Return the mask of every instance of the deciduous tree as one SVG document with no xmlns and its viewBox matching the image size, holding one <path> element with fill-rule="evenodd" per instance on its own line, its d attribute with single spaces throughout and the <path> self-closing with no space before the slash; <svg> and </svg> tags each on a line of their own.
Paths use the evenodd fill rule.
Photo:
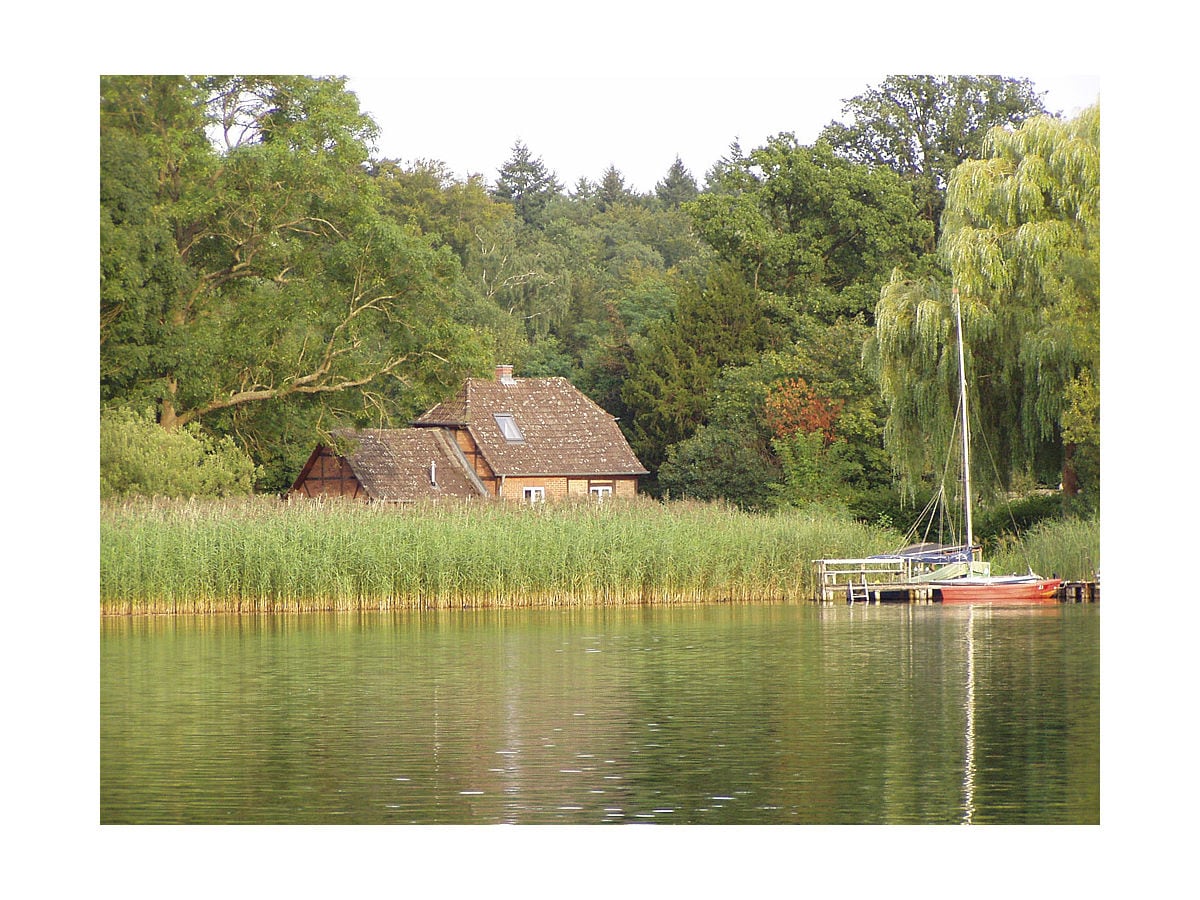
<svg viewBox="0 0 1200 900">
<path fill-rule="evenodd" d="M 108 404 L 154 405 L 161 426 L 171 429 L 254 405 L 317 401 L 310 411 L 314 421 L 356 410 L 372 418 L 410 415 L 403 397 L 425 383 L 457 380 L 473 340 L 451 322 L 452 299 L 460 268 L 449 247 L 436 247 L 417 227 L 396 224 L 381 213 L 376 186 L 363 170 L 375 129 L 341 79 L 149 76 L 104 78 L 101 87 L 101 391 Z"/>
<path fill-rule="evenodd" d="M 1029 80 L 987 76 L 896 75 L 887 77 L 880 85 L 844 102 L 842 114 L 848 121 L 832 121 L 820 135 L 845 158 L 872 166 L 887 166 L 901 175 L 914 187 L 921 216 L 936 225 L 940 220 L 950 174 L 960 162 L 981 157 L 984 137 L 993 126 L 1015 126 L 1031 116 L 1045 112 L 1041 97 Z"/>
<path fill-rule="evenodd" d="M 722 182 L 726 191 L 705 193 L 689 206 L 701 235 L 725 259 L 738 266 L 755 289 L 795 298 L 808 310 L 829 317 L 870 311 L 891 266 L 914 265 L 933 228 L 917 216 L 910 191 L 891 170 L 870 168 L 835 156 L 828 144 L 803 147 L 789 134 L 773 137 L 766 146 L 750 152 L 749 157 L 731 165 Z"/>
</svg>

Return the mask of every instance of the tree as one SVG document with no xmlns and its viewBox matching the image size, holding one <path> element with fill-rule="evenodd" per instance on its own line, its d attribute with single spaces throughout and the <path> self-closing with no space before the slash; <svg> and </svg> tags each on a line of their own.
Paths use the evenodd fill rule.
<svg viewBox="0 0 1200 900">
<path fill-rule="evenodd" d="M 627 204 L 633 202 L 636 198 L 635 193 L 626 187 L 624 177 L 615 166 L 610 165 L 603 174 L 594 196 L 599 211 L 603 212 L 619 204 Z"/>
<path fill-rule="evenodd" d="M 436 244 L 449 246 L 465 267 L 478 242 L 478 235 L 492 231 L 513 217 L 513 210 L 508 204 L 497 201 L 489 194 L 481 175 L 470 175 L 464 182 L 455 178 L 443 162 L 419 159 L 407 165 L 391 159 L 371 161 L 367 171 L 374 179 L 382 198 L 381 212 L 401 224 L 415 226 Z"/>
<path fill-rule="evenodd" d="M 841 155 L 857 163 L 890 167 L 913 185 L 921 215 L 936 225 L 940 220 L 950 174 L 960 162 L 981 157 L 984 137 L 994 125 L 1017 125 L 1031 116 L 1046 112 L 1041 99 L 1029 80 L 986 76 L 900 76 L 887 76 L 882 84 L 844 102 L 842 113 L 849 123 L 834 121 L 824 128 L 819 138 L 826 141 Z"/>
<path fill-rule="evenodd" d="M 699 191 L 695 178 L 677 155 L 663 179 L 655 185 L 655 195 L 662 204 L 668 208 L 677 208 L 695 199 L 698 195 Z"/>
<path fill-rule="evenodd" d="M 844 510 L 850 492 L 849 481 L 843 460 L 844 441 L 829 442 L 820 431 L 808 432 L 797 430 L 772 440 L 772 447 L 779 461 L 782 479 L 769 485 L 770 504 L 775 507 L 804 507 L 817 504 Z"/>
<path fill-rule="evenodd" d="M 806 434 L 820 433 L 826 445 L 831 444 L 836 437 L 835 427 L 845 401 L 830 399 L 822 396 L 812 389 L 802 377 L 795 377 L 776 384 L 768 394 L 765 404 L 766 423 L 776 438 L 786 438 L 798 432 Z"/>
<path fill-rule="evenodd" d="M 158 422 L 168 430 L 202 420 L 232 429 L 233 411 L 266 404 L 303 408 L 313 434 L 321 420 L 408 416 L 404 398 L 430 384 L 457 381 L 474 340 L 452 322 L 453 296 L 461 271 L 452 251 L 434 244 L 412 225 L 400 225 L 381 214 L 377 187 L 363 169 L 375 129 L 341 79 L 146 76 L 101 79 L 101 396 L 106 404 L 154 405 Z"/>
<path fill-rule="evenodd" d="M 658 484 L 662 492 L 674 499 L 691 499 L 703 501 L 724 500 L 745 509 L 760 509 L 766 504 L 770 485 L 778 476 L 778 469 L 747 432 L 714 425 L 701 425 L 691 437 L 670 446 L 658 473 Z"/>
<path fill-rule="evenodd" d="M 870 311 L 889 270 L 895 265 L 915 265 L 932 227 L 917 216 L 910 191 L 891 170 L 869 168 L 835 156 L 829 145 L 801 146 L 790 133 L 777 136 L 742 160 L 730 164 L 722 179 L 724 193 L 707 192 L 687 206 L 701 235 L 722 257 L 738 266 L 755 289 L 798 299 L 806 307 L 827 317 Z"/>
<path fill-rule="evenodd" d="M 1099 108 L 1094 106 L 1070 122 L 1040 115 L 1013 129 L 993 128 L 983 146 L 983 159 L 963 163 L 951 176 L 939 253 L 961 295 L 971 400 L 1002 480 L 1044 456 L 1045 447 L 1057 448 L 1065 487 L 1073 488 L 1072 448 L 1063 446 L 1064 435 L 1099 438 L 1086 424 L 1098 421 L 1099 325 Z M 953 426 L 956 362 L 950 354 L 953 343 L 951 291 L 938 279 L 910 279 L 897 272 L 880 296 L 875 339 L 870 350 L 889 409 L 885 438 L 901 472 L 911 479 L 929 468 L 927 443 L 931 437 L 946 440 Z M 991 473 L 982 467 L 975 477 L 981 481 Z"/>
<path fill-rule="evenodd" d="M 535 158 L 525 144 L 517 140 L 512 149 L 512 156 L 501 167 L 492 193 L 495 197 L 512 205 L 521 221 L 530 226 L 541 226 L 546 206 L 563 192 L 554 172 L 548 170 L 540 157 Z"/>
<path fill-rule="evenodd" d="M 632 446 L 646 466 L 653 471 L 664 460 L 668 446 L 690 437 L 706 419 L 712 387 L 722 368 L 750 364 L 775 338 L 759 298 L 734 267 L 725 266 L 711 270 L 704 286 L 690 285 L 683 291 L 669 321 L 650 325 L 644 338 L 633 344 L 634 352 L 622 397 L 633 418 L 631 429 Z"/>
</svg>

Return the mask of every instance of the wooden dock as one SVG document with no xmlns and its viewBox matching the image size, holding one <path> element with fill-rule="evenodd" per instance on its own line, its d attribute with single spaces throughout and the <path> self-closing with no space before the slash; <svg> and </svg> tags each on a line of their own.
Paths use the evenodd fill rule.
<svg viewBox="0 0 1200 900">
<path fill-rule="evenodd" d="M 941 603 L 940 591 L 934 586 L 915 577 L 920 573 L 909 560 L 898 557 L 874 557 L 865 559 L 830 559 L 814 561 L 817 569 L 817 601 L 824 603 L 844 602 L 849 604 L 910 603 Z M 1061 602 L 1076 603 L 1099 602 L 1099 581 L 1064 581 L 1057 591 L 1057 597 Z"/>
<path fill-rule="evenodd" d="M 1098 581 L 1082 582 L 1084 581 L 1072 582 L 1064 581 L 1058 591 L 1060 601 L 1071 603 L 1087 603 L 1100 602 L 1100 585 Z"/>
<path fill-rule="evenodd" d="M 910 561 L 899 557 L 876 557 L 864 559 L 828 559 L 815 561 L 817 568 L 817 600 L 824 603 L 843 601 L 850 603 L 878 603 L 887 602 L 910 603 L 935 603 L 935 587 L 914 580 L 915 573 Z"/>
</svg>

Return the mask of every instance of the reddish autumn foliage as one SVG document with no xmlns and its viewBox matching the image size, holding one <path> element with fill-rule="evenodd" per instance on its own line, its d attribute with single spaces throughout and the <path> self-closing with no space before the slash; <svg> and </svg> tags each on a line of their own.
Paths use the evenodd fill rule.
<svg viewBox="0 0 1200 900">
<path fill-rule="evenodd" d="M 837 436 L 834 430 L 838 416 L 844 405 L 844 401 L 821 397 L 801 378 L 797 377 L 780 383 L 772 387 L 768 393 L 765 406 L 766 421 L 775 436 L 780 438 L 789 436 L 798 431 L 808 434 L 819 432 L 823 434 L 826 445 L 832 443 Z"/>
</svg>

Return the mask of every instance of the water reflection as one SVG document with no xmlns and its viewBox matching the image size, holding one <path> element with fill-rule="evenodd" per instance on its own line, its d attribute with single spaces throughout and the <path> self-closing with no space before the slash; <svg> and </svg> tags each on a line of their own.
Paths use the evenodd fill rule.
<svg viewBox="0 0 1200 900">
<path fill-rule="evenodd" d="M 1099 612 L 1096 606 L 1003 611 L 920 607 L 723 606 L 483 611 L 242 618 L 104 620 L 101 631 L 101 819 L 105 822 L 666 823 L 1098 822 Z"/>
<path fill-rule="evenodd" d="M 967 639 L 966 699 L 965 706 L 966 715 L 965 740 L 963 824 L 972 824 L 974 810 L 974 789 L 975 767 L 974 751 L 975 737 L 975 695 L 974 646 L 974 627 L 975 607 L 971 605 L 968 609 Z"/>
</svg>

